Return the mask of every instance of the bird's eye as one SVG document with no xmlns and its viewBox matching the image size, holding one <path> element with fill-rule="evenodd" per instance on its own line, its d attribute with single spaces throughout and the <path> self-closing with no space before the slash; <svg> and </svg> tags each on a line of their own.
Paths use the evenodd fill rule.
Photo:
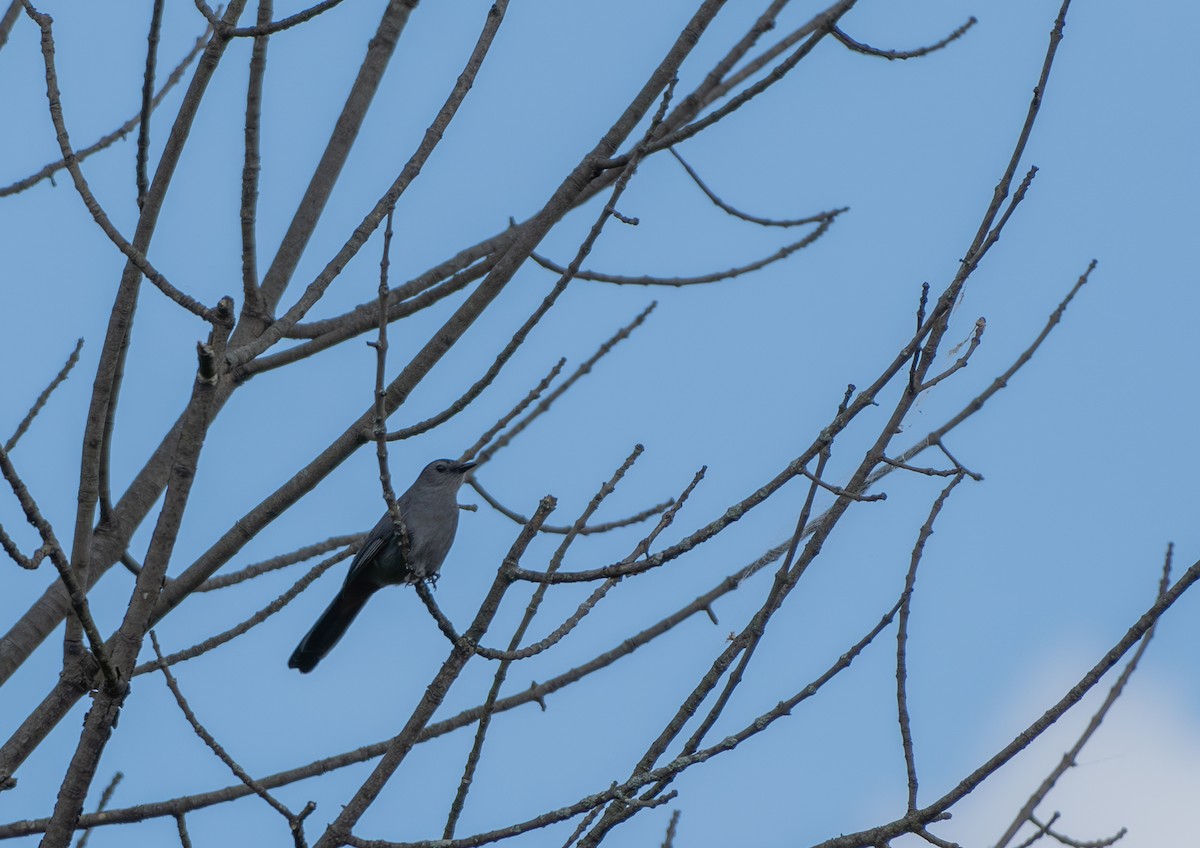
<svg viewBox="0 0 1200 848">
<path fill-rule="evenodd" d="M 446 465 L 443 463 L 439 463 L 436 467 L 436 471 L 445 473 L 446 469 Z"/>
</svg>

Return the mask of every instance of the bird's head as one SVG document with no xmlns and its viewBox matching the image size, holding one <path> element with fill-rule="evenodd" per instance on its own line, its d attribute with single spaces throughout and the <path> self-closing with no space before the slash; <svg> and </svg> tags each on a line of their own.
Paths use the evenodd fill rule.
<svg viewBox="0 0 1200 848">
<path fill-rule="evenodd" d="M 438 459 L 431 462 L 422 470 L 414 484 L 414 488 L 419 487 L 424 490 L 447 490 L 455 493 L 461 485 L 467 473 L 476 466 L 476 462 L 459 462 L 448 459 Z"/>
</svg>

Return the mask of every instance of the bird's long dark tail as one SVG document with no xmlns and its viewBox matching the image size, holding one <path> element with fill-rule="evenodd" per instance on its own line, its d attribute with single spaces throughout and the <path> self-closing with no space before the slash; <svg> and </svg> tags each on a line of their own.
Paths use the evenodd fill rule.
<svg viewBox="0 0 1200 848">
<path fill-rule="evenodd" d="M 288 667 L 297 669 L 304 674 L 310 672 L 338 642 L 373 593 L 373 589 L 365 591 L 352 583 L 342 587 L 332 602 L 295 649 L 288 661 Z"/>
</svg>

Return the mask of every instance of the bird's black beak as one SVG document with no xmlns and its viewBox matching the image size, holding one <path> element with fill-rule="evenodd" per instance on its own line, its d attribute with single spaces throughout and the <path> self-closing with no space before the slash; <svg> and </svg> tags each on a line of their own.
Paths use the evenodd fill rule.
<svg viewBox="0 0 1200 848">
<path fill-rule="evenodd" d="M 456 473 L 460 474 L 464 474 L 474 468 L 478 464 L 475 462 L 467 462 L 463 463 L 459 463 L 452 466 L 452 470 Z"/>
</svg>

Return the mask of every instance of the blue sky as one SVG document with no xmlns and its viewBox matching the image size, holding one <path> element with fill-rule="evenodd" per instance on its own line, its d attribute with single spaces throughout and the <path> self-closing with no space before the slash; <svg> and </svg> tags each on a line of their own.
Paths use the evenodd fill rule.
<svg viewBox="0 0 1200 848">
<path fill-rule="evenodd" d="M 1200 556 L 1195 510 L 1196 288 L 1197 58 L 1182 39 L 1200 24 L 1194 5 L 1175 1 L 1138 16 L 1108 4 L 1075 4 L 1024 164 L 1040 168 L 1031 192 L 967 288 L 947 340 L 964 340 L 980 315 L 988 329 L 969 366 L 923 400 L 896 443 L 907 447 L 977 394 L 1025 348 L 1092 257 L 1100 264 L 1039 355 L 984 411 L 950 437 L 951 450 L 986 480 L 960 486 L 941 517 L 919 578 L 909 655 L 917 755 L 925 800 L 939 795 L 1036 717 L 1107 650 L 1151 602 L 1166 542 L 1175 541 L 1179 571 Z M 850 53 L 828 38 L 787 80 L 679 150 L 725 200 L 755 214 L 787 218 L 851 207 L 817 244 L 755 274 L 715 285 L 663 290 L 576 281 L 480 401 L 441 429 L 391 452 L 398 488 L 433 456 L 457 455 L 563 356 L 576 364 L 655 298 L 660 304 L 645 325 L 479 476 L 511 508 L 529 514 L 544 493 L 560 498 L 555 523 L 568 523 L 637 442 L 647 452 L 600 515 L 613 518 L 676 494 L 702 464 L 709 474 L 662 541 L 673 543 L 776 474 L 827 423 L 847 383 L 867 384 L 907 338 L 921 282 L 945 286 L 970 242 L 1022 122 L 1058 3 L 861 2 L 842 22 L 853 38 L 895 50 L 934 42 L 974 14 L 980 21 L 961 41 L 923 59 L 895 63 Z M 397 209 L 392 273 L 403 280 L 536 210 L 636 92 L 694 9 L 686 1 L 585 3 L 514 2 L 476 85 L 438 150 Z M 266 774 L 394 734 L 445 656 L 447 647 L 411 591 L 381 593 L 318 672 L 303 678 L 285 668 L 286 657 L 342 579 L 337 568 L 276 617 L 232 645 L 178 667 L 179 681 L 201 719 L 253 774 Z M 824 693 L 763 736 L 679 779 L 680 844 L 806 844 L 900 815 L 905 793 L 892 696 L 893 630 Z M 82 335 L 83 359 L 13 457 L 62 539 L 73 518 L 80 434 L 108 311 L 122 264 L 63 176 L 1 201 L 7 323 L 1 432 L 6 436 Z M 619 781 L 769 587 L 766 573 L 716 606 L 719 628 L 699 619 L 578 687 L 497 719 L 459 834 L 496 827 Z M 1183 828 L 1177 793 L 1199 790 L 1200 693 L 1193 662 L 1200 600 L 1186 595 L 1164 621 L 1128 696 L 1048 804 L 1071 836 L 1096 840 L 1128 825 L 1127 845 L 1160 844 Z M 375 354 L 358 339 L 293 368 L 258 376 L 232 399 L 212 430 L 174 560 L 177 571 L 327 444 L 370 403 Z M 940 482 L 892 474 L 886 502 L 856 504 L 769 632 L 715 739 L 804 686 L 874 622 L 899 591 L 913 540 Z M 426 1 L 415 10 L 336 192 L 297 272 L 291 297 L 321 269 L 409 156 L 470 52 L 489 3 Z M 266 89 L 259 230 L 260 268 L 273 255 L 379 17 L 380 2 L 349 0 L 314 23 L 272 38 Z M 206 303 L 240 291 L 238 193 L 248 41 L 232 44 L 207 97 L 150 253 L 171 279 Z M 585 266 L 618 274 L 698 274 L 747 263 L 795 238 L 723 216 L 665 154 L 643 164 L 619 206 L 641 224 L 606 228 Z M 575 665 L 676 607 L 787 536 L 807 488 L 797 484 L 673 567 L 625 583 L 557 649 L 510 672 L 510 692 Z M 80 147 L 137 112 L 148 12 L 44 2 L 54 16 L 60 84 L 71 136 Z M 149 287 L 142 293 L 114 449 L 114 484 L 122 489 L 188 397 L 201 325 Z M 141 678 L 100 768 L 125 772 L 114 807 L 224 786 L 234 780 L 189 731 L 160 679 Z M 230 568 L 374 523 L 381 510 L 374 454 L 361 450 L 242 551 Z M 7 184 L 55 158 L 35 26 L 22 17 L 0 55 L 0 156 Z M 437 835 L 471 740 L 463 731 L 418 747 L 357 833 L 400 840 Z M 555 280 L 530 263 L 391 422 L 401 427 L 439 410 L 477 376 Z M 993 840 L 1086 718 L 1072 716 L 936 832 L 971 845 Z M 468 621 L 517 528 L 484 506 L 464 515 L 436 597 L 455 622 Z M 157 629 L 168 651 L 240 621 L 291 585 L 303 566 L 192 602 Z M 19 790 L 0 796 L 3 820 L 46 815 L 79 732 L 71 717 L 21 769 Z M 83 164 L 93 189 L 123 233 L 134 230 L 134 136 Z M 283 844 L 281 821 L 259 801 L 188 816 L 196 845 L 211 844 L 235 822 L 246 843 Z M 0 692 L 5 736 L 57 679 L 57 635 Z M 682 69 L 680 90 L 689 91 L 763 5 L 732 1 Z M 359 766 L 278 792 L 293 807 L 314 799 L 313 837 L 368 773 Z M 329 317 L 374 296 L 381 245 L 377 234 L 311 317 Z M 458 296 L 392 330 L 393 373 L 462 301 Z M 203 28 L 190 2 L 167 8 L 159 64 L 170 68 Z M 51 577 L 5 569 L 0 621 L 20 615 Z M 565 263 L 600 207 L 568 215 L 538 250 Z M 132 583 L 114 569 L 92 595 L 102 630 L 116 626 Z M 92 846 L 162 844 L 174 824 L 165 820 L 93 833 Z M 887 404 L 834 449 L 830 479 L 845 480 Z M 480 702 L 491 675 L 477 660 L 437 717 Z M 646 811 L 615 837 L 622 844 L 659 844 L 669 812 Z M 627 552 L 631 535 L 580 546 L 567 566 L 586 568 Z M 584 589 L 553 591 L 536 638 L 574 607 Z M 0 521 L 32 549 L 13 497 L 0 495 Z M 153 157 L 180 100 L 177 88 L 153 117 Z M 524 601 L 504 608 L 488 644 L 506 642 Z M 797 1 L 775 31 L 787 32 L 819 7 Z M 524 844 L 561 845 L 562 826 Z M 533 547 L 530 562 L 545 561 L 558 539 Z"/>
</svg>

